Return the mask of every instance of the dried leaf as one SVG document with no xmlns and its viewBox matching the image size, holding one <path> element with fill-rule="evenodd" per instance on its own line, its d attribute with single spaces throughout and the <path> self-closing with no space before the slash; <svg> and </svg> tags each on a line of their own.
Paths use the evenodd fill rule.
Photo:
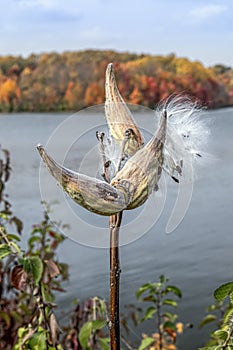
<svg viewBox="0 0 233 350">
<path fill-rule="evenodd" d="M 0 179 L 2 177 L 3 171 L 3 162 L 1 158 L 0 160 Z"/>
<path fill-rule="evenodd" d="M 9 180 L 11 167 L 10 166 L 10 154 L 8 150 L 4 149 L 2 149 L 3 154 L 4 152 L 5 158 L 5 168 L 4 166 L 5 177 L 4 181 L 7 182 Z"/>
<path fill-rule="evenodd" d="M 24 290 L 26 286 L 27 282 L 27 278 L 28 276 L 24 269 L 22 265 L 17 265 L 12 269 L 11 274 L 11 282 L 14 287 L 15 288 L 19 290 Z"/>
<path fill-rule="evenodd" d="M 52 342 L 54 346 L 57 344 L 57 334 L 61 332 L 61 330 L 56 320 L 56 318 L 54 314 L 55 313 L 51 313 L 49 320 L 50 325 L 50 329 Z"/>
<path fill-rule="evenodd" d="M 171 337 L 173 343 L 177 342 L 176 341 L 176 332 L 171 328 L 167 327 L 163 330 Z"/>
<path fill-rule="evenodd" d="M 46 260 L 44 261 L 46 264 L 48 268 L 49 273 L 52 278 L 58 276 L 60 273 L 59 269 L 57 265 L 54 261 L 50 259 L 51 260 Z"/>
<path fill-rule="evenodd" d="M 23 224 L 21 220 L 15 216 L 14 216 L 10 219 L 10 223 L 13 223 L 16 227 L 18 233 L 21 234 L 23 229 Z"/>
</svg>

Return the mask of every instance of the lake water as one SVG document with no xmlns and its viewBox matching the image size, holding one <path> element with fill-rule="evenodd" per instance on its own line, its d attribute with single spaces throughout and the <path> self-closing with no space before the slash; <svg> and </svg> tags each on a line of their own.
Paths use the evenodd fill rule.
<svg viewBox="0 0 233 350">
<path fill-rule="evenodd" d="M 233 280 L 233 208 L 233 188 L 232 184 L 233 176 L 233 108 L 227 108 L 205 113 L 211 121 L 211 135 L 208 148 L 215 158 L 199 169 L 194 185 L 193 193 L 190 205 L 184 219 L 172 234 L 166 234 L 165 229 L 176 195 L 176 183 L 168 184 L 166 202 L 161 215 L 155 224 L 141 238 L 121 247 L 121 301 L 122 311 L 125 304 L 136 302 L 135 297 L 135 291 L 143 283 L 150 281 L 157 281 L 160 274 L 164 274 L 170 278 L 170 282 L 179 286 L 183 293 L 177 312 L 179 316 L 179 320 L 185 323 L 192 323 L 194 327 L 185 331 L 184 335 L 180 336 L 178 340 L 179 349 L 190 350 L 203 346 L 208 338 L 209 327 L 199 330 L 198 325 L 205 313 L 205 308 L 214 301 L 213 294 L 214 289 L 222 283 Z M 67 118 L 70 114 L 37 114 L 24 113 L 20 114 L 0 114 L 0 145 L 10 151 L 13 170 L 13 175 L 7 187 L 14 213 L 25 222 L 23 237 L 28 237 L 31 225 L 40 221 L 42 212 L 39 182 L 39 173 L 40 159 L 36 150 L 36 143 L 46 144 L 57 126 Z M 109 257 L 107 249 L 96 248 L 77 243 L 67 238 L 59 250 L 60 260 L 70 264 L 70 278 L 68 283 L 64 286 L 68 292 L 58 296 L 59 309 L 70 310 L 73 298 L 83 299 L 97 295 L 108 299 L 108 277 Z M 73 162 L 77 161 L 87 150 L 91 143 L 96 142 L 94 138 L 89 135 L 80 138 L 79 147 L 79 153 L 74 154 Z M 93 220 L 94 225 L 108 224 L 107 219 L 99 219 L 81 210 L 85 222 Z M 148 116 L 141 116 L 146 124 L 148 130 L 154 130 L 154 120 Z M 152 322 L 148 321 L 142 326 L 149 332 L 154 330 Z M 64 140 L 70 135 L 64 135 L 58 142 L 58 151 L 63 148 Z M 139 331 L 135 331 L 134 339 L 138 338 Z M 125 213 L 125 220 L 133 214 Z"/>
</svg>

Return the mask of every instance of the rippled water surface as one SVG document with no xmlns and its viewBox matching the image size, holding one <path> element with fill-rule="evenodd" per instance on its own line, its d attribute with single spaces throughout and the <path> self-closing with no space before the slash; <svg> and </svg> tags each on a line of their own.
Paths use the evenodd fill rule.
<svg viewBox="0 0 233 350">
<path fill-rule="evenodd" d="M 182 322 L 194 324 L 194 328 L 186 330 L 185 334 L 178 339 L 179 349 L 190 350 L 203 346 L 208 336 L 209 328 L 199 330 L 198 325 L 205 313 L 206 306 L 213 302 L 213 291 L 221 283 L 233 280 L 233 272 L 232 268 L 233 260 L 233 185 L 233 108 L 219 110 L 207 112 L 207 116 L 210 120 L 211 136 L 208 145 L 208 149 L 216 158 L 206 163 L 205 167 L 200 167 L 194 185 L 194 189 L 190 206 L 182 222 L 172 234 L 166 234 L 165 229 L 167 221 L 173 207 L 177 192 L 175 183 L 168 182 L 168 192 L 164 209 L 158 221 L 145 235 L 130 244 L 121 247 L 121 264 L 122 268 L 121 283 L 121 305 L 135 302 L 135 290 L 144 282 L 157 280 L 160 273 L 170 277 L 172 283 L 177 285 L 182 289 L 183 297 L 177 311 Z M 23 237 L 25 242 L 31 225 L 40 221 L 42 212 L 39 182 L 39 169 L 40 161 L 36 148 L 37 143 L 45 144 L 57 126 L 68 117 L 68 114 L 15 114 L 5 115 L 1 114 L 0 119 L 0 143 L 2 147 L 10 150 L 13 170 L 13 175 L 7 187 L 15 214 L 25 222 Z M 71 303 L 74 298 L 82 299 L 96 295 L 108 298 L 108 271 L 109 261 L 108 250 L 88 247 L 67 239 L 59 249 L 60 259 L 70 264 L 70 280 L 65 286 L 67 293 L 58 295 L 58 304 L 67 311 L 71 308 Z M 80 140 L 78 153 L 74 155 L 74 162 L 79 161 L 85 153 L 88 145 L 96 141 L 93 134 L 89 133 Z M 108 225 L 107 219 L 98 219 L 83 211 L 83 218 L 88 221 L 93 220 L 94 225 L 104 224 Z M 154 129 L 154 120 L 148 116 L 139 116 L 139 118 L 148 118 L 143 122 L 152 133 Z M 143 325 L 147 332 L 153 331 L 153 325 L 149 321 Z M 64 140 L 70 135 L 65 135 L 59 139 L 58 151 L 62 149 Z M 154 214 L 145 212 L 143 220 L 147 220 L 147 215 Z M 128 213 L 124 213 L 126 222 Z M 133 339 L 137 339 L 137 330 Z"/>
</svg>

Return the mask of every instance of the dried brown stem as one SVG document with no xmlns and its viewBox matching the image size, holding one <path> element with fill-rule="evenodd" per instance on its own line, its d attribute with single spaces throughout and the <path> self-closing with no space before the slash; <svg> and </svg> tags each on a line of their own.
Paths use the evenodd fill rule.
<svg viewBox="0 0 233 350">
<path fill-rule="evenodd" d="M 120 331 L 119 308 L 119 301 L 120 279 L 120 271 L 119 242 L 119 234 L 122 217 L 123 212 L 122 211 L 109 217 L 110 237 L 110 317 L 109 321 L 110 337 L 110 342 L 111 350 L 120 350 Z M 103 141 L 104 137 L 104 133 L 97 132 L 96 136 L 99 141 L 99 147 L 102 160 L 103 170 L 103 176 L 106 182 L 110 182 L 110 175 L 108 169 L 106 165 L 106 159 L 104 145 Z M 119 164 L 119 169 L 120 167 L 121 159 L 120 157 Z"/>
<path fill-rule="evenodd" d="M 119 299 L 120 279 L 120 275 L 121 271 L 120 268 L 119 245 L 119 234 L 122 217 L 122 212 L 117 213 L 117 214 L 110 216 L 109 224 L 110 226 L 110 320 L 109 324 L 110 332 L 110 340 L 111 350 L 120 350 L 120 330 L 119 309 Z"/>
</svg>

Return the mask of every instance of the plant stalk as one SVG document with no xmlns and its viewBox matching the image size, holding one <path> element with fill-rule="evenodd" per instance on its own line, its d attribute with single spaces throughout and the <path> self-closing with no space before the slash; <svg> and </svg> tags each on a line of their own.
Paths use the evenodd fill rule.
<svg viewBox="0 0 233 350">
<path fill-rule="evenodd" d="M 161 329 L 161 291 L 160 291 L 158 296 L 157 305 L 157 325 L 159 336 L 159 350 L 162 350 L 163 348 L 163 337 Z"/>
<path fill-rule="evenodd" d="M 111 350 L 120 350 L 120 331 L 119 308 L 119 301 L 120 279 L 120 274 L 121 272 L 120 267 L 119 244 L 119 236 L 120 228 L 122 217 L 122 212 L 112 215 L 109 220 L 110 232 L 110 319 L 109 323 L 110 335 L 110 346 Z"/>
</svg>

